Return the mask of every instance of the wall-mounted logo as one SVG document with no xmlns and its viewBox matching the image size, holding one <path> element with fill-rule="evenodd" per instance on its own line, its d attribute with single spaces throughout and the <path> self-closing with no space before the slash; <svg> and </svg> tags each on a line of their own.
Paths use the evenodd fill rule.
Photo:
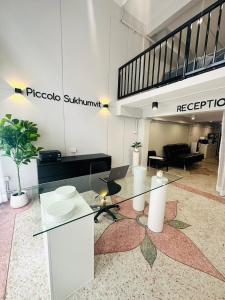
<svg viewBox="0 0 225 300">
<path fill-rule="evenodd" d="M 225 107 L 225 98 L 221 98 L 219 99 L 214 99 L 206 100 L 202 101 L 192 102 L 188 104 L 178 105 L 177 108 L 177 112 L 187 112 L 191 111 L 209 109 Z"/>
<path fill-rule="evenodd" d="M 60 101 L 62 100 L 67 103 L 76 104 L 80 105 L 96 107 L 101 108 L 102 106 L 100 101 L 94 101 L 84 100 L 79 97 L 71 97 L 68 95 L 67 94 L 62 97 L 53 92 L 51 93 L 41 92 L 29 87 L 27 87 L 26 90 L 26 96 L 32 96 L 35 98 L 43 99 L 45 100 Z"/>
</svg>

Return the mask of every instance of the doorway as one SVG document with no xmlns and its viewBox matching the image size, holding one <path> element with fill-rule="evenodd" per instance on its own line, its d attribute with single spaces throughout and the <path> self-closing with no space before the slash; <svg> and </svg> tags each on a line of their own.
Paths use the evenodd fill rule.
<svg viewBox="0 0 225 300">
<path fill-rule="evenodd" d="M 216 191 L 217 178 L 219 159 L 219 151 L 221 136 L 221 125 L 223 113 L 224 112 L 218 111 L 194 114 L 178 115 L 154 118 L 150 121 L 149 144 L 149 151 L 155 151 L 157 156 L 160 156 L 168 159 L 169 163 L 169 173 L 170 173 L 184 177 L 180 182 L 191 188 L 214 195 L 219 195 Z M 164 152 L 167 145 L 174 145 L 172 159 L 167 157 L 168 153 Z M 193 160 L 188 160 L 189 163 L 185 166 L 180 158 L 186 156 L 193 156 Z"/>
</svg>

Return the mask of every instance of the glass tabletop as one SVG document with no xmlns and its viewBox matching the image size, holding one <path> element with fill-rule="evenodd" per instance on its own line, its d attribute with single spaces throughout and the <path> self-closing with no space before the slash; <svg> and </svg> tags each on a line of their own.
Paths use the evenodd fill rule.
<svg viewBox="0 0 225 300">
<path fill-rule="evenodd" d="M 100 210 L 103 205 L 109 205 L 114 203 L 119 204 L 164 186 L 181 179 L 181 177 L 164 172 L 161 179 L 156 176 L 157 169 L 151 168 L 141 176 L 133 170 L 129 170 L 127 174 L 124 178 L 108 182 L 102 180 L 109 175 L 109 172 L 98 173 L 89 175 L 49 182 L 26 188 L 26 192 L 31 200 L 29 210 L 29 217 L 33 219 L 34 225 L 32 235 L 36 236 L 67 224 L 95 214 Z M 66 197 L 63 196 L 62 191 L 68 188 L 71 194 Z"/>
</svg>

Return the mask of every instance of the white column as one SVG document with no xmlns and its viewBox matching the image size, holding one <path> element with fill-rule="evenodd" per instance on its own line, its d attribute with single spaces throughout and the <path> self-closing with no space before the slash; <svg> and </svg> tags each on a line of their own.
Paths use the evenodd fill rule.
<svg viewBox="0 0 225 300">
<path fill-rule="evenodd" d="M 135 167 L 139 166 L 140 160 L 140 152 L 138 151 L 133 151 L 133 159 L 132 166 Z"/>
<path fill-rule="evenodd" d="M 150 193 L 149 211 L 148 218 L 148 227 L 151 231 L 156 232 L 162 232 L 163 228 L 165 212 L 165 208 L 167 195 L 167 187 L 166 182 L 167 184 L 168 179 L 165 177 L 160 178 L 156 176 L 153 176 L 152 179 L 151 189 L 153 189 Z"/>
<path fill-rule="evenodd" d="M 225 163 L 225 110 L 223 114 L 221 133 L 221 141 L 219 155 L 219 162 L 218 173 L 216 190 L 220 193 L 221 196 L 225 196 L 225 167 L 224 169 Z"/>
<path fill-rule="evenodd" d="M 146 174 L 147 172 L 147 168 L 139 166 L 133 168 L 134 180 L 134 195 L 136 195 L 140 194 L 144 192 L 144 187 Z M 145 202 L 144 194 L 141 195 L 133 198 L 133 209 L 136 211 L 142 211 L 144 210 Z"/>
<path fill-rule="evenodd" d="M 142 143 L 141 154 L 141 159 L 140 164 L 143 166 L 147 166 L 147 158 L 149 143 L 149 133 L 150 121 L 146 119 L 140 119 L 138 123 L 138 141 Z"/>
</svg>

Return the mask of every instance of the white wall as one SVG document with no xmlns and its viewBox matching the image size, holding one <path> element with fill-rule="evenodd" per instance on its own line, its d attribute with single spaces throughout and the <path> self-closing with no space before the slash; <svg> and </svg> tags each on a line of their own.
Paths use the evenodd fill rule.
<svg viewBox="0 0 225 300">
<path fill-rule="evenodd" d="M 134 131 L 136 120 L 131 118 L 121 118 L 113 115 L 103 116 L 98 109 L 60 102 L 41 100 L 32 97 L 26 98 L 19 98 L 14 96 L 12 86 L 30 86 L 40 91 L 55 92 L 60 95 L 67 94 L 89 100 L 99 100 L 102 96 L 110 99 L 110 111 L 114 111 L 117 89 L 117 73 L 118 67 L 143 49 L 143 39 L 123 25 L 120 21 L 122 10 L 111 0 L 69 0 L 65 1 L 55 0 L 23 0 L 19 1 L 9 0 L 0 0 L 1 9 L 0 16 L 0 118 L 6 113 L 12 113 L 16 118 L 28 119 L 37 123 L 41 134 L 38 144 L 47 149 L 59 149 L 66 155 L 71 155 L 71 148 L 77 147 L 78 154 L 104 152 L 112 155 L 114 165 L 120 165 L 130 162 L 130 144 L 138 137 Z M 33 184 L 37 177 L 30 179 L 29 174 L 36 173 L 28 168 L 23 168 L 22 181 L 24 185 Z M 4 161 L 4 175 L 14 176 L 14 168 Z"/>
<path fill-rule="evenodd" d="M 156 121 L 152 120 L 150 123 L 149 138 L 149 145 L 148 150 L 156 150 L 157 155 L 163 155 L 163 146 L 168 144 L 185 143 L 191 145 L 191 142 L 197 142 L 201 136 L 207 137 L 208 133 L 212 132 L 212 127 L 208 126 L 202 124 L 190 125 L 181 124 L 162 121 Z"/>
<path fill-rule="evenodd" d="M 183 125 L 174 123 L 155 121 L 151 121 L 150 125 L 149 138 L 149 150 L 155 150 L 158 156 L 164 155 L 163 154 L 163 146 L 168 144 L 179 143 L 188 143 L 189 141 L 189 126 L 187 125 Z"/>
<path fill-rule="evenodd" d="M 192 142 L 196 142 L 198 141 L 200 137 L 207 137 L 208 133 L 212 132 L 212 128 L 209 126 L 194 125 L 190 127 L 190 135 L 189 140 L 190 144 Z"/>
</svg>

